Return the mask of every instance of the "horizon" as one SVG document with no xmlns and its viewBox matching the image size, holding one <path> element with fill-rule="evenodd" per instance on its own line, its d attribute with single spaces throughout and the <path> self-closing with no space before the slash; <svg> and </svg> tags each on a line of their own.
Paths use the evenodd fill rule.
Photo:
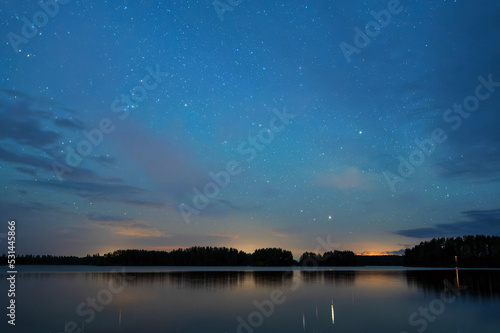
<svg viewBox="0 0 500 333">
<path fill-rule="evenodd" d="M 84 257 L 88 255 L 92 256 L 97 254 L 102 255 L 116 252 L 117 251 L 137 250 L 142 251 L 158 251 L 169 252 L 177 250 L 184 250 L 189 249 L 195 247 L 210 247 L 208 246 L 191 246 L 187 247 L 183 247 L 167 250 L 159 250 L 140 248 L 118 248 L 114 250 L 106 252 L 102 252 L 87 253 L 83 255 L 59 254 L 40 253 L 35 254 L 29 253 L 23 253 L 17 254 L 22 256 L 29 255 L 47 255 L 67 257 Z M 401 254 L 395 253 L 381 252 L 365 251 L 367 252 L 358 253 L 354 251 L 348 250 L 332 249 L 331 252 L 335 251 L 349 251 L 353 252 L 357 256 L 404 256 L 404 252 Z M 233 249 L 244 252 L 248 254 L 252 254 L 257 250 L 261 249 L 274 248 L 272 247 L 257 248 L 249 252 L 237 248 L 224 246 L 214 246 L 212 247 Z M 322 252 L 315 252 L 314 253 L 323 255 L 325 252 L 329 252 L 331 251 L 324 251 Z M 283 250 L 291 251 L 293 256 L 294 251 L 283 248 Z M 306 252 L 312 252 L 314 251 L 305 251 L 299 254 L 301 255 Z M 294 260 L 298 260 L 300 256 L 296 258 L 294 255 Z M 0 255 L 4 255 L 7 253 L 0 253 Z"/>
</svg>

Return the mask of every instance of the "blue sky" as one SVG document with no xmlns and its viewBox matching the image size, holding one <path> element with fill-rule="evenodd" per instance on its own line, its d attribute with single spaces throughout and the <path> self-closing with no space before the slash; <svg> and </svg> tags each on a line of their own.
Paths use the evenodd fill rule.
<svg viewBox="0 0 500 333">
<path fill-rule="evenodd" d="M 82 255 L 128 248 L 168 249 L 199 245 L 228 246 L 251 252 L 256 248 L 279 246 L 293 251 L 295 256 L 318 247 L 318 237 L 329 239 L 335 248 L 360 253 L 398 251 L 432 237 L 477 234 L 500 235 L 500 130 L 500 43 L 500 4 L 494 0 L 477 3 L 470 1 L 251 1 L 231 2 L 191 1 L 58 1 L 45 1 L 43 7 L 32 1 L 2 1 L 0 33 L 4 46 L 0 51 L 0 175 L 2 182 L 0 220 L 16 219 L 18 228 L 17 253 Z"/>
</svg>

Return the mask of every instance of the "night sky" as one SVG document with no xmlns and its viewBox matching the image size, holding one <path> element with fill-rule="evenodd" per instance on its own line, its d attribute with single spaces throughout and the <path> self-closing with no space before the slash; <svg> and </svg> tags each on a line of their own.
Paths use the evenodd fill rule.
<svg viewBox="0 0 500 333">
<path fill-rule="evenodd" d="M 227 246 L 253 253 L 256 248 L 281 247 L 292 251 L 297 259 L 303 251 L 327 251 L 317 245 L 327 242 L 337 249 L 365 253 L 394 253 L 433 237 L 452 237 L 470 234 L 500 235 L 500 1 L 436 1 L 228 1 L 119 1 L 61 0 L 57 2 L 1 1 L 0 18 L 0 152 L 2 252 L 6 252 L 7 220 L 17 220 L 16 253 L 82 255 L 134 248 L 164 250 L 194 246 Z"/>
</svg>

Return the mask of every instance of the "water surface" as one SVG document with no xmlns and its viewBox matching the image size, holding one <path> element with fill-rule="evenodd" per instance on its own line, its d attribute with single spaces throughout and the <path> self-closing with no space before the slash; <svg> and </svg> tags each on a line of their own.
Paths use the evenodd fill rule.
<svg viewBox="0 0 500 333">
<path fill-rule="evenodd" d="M 323 270 L 312 270 L 281 268 L 243 268 L 143 267 L 111 268 L 107 267 L 29 266 L 19 270 L 16 297 L 17 309 L 16 332 L 65 332 L 65 324 L 69 332 L 341 332 L 500 332 L 500 270 L 458 270 L 458 283 L 455 269 L 355 268 L 339 268 Z M 6 279 L 2 275 L 2 289 L 7 290 Z M 6 304 L 7 297 L 2 297 L 2 305 Z M 5 319 L 0 326 L 7 326 Z"/>
</svg>

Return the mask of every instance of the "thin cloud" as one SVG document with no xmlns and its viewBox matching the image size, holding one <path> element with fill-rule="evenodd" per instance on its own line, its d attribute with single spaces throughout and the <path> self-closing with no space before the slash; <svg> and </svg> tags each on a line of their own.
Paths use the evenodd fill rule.
<svg viewBox="0 0 500 333">
<path fill-rule="evenodd" d="M 37 177 L 37 173 L 36 169 L 24 167 L 16 167 L 16 171 L 17 170 L 23 173 L 30 175 L 34 177 Z"/>
<path fill-rule="evenodd" d="M 237 235 L 223 234 L 213 233 L 209 233 L 208 235 L 209 237 L 213 237 L 226 238 L 234 240 L 239 238 L 239 236 Z"/>
<path fill-rule="evenodd" d="M 270 233 L 274 236 L 280 238 L 288 238 L 289 236 L 285 233 L 283 233 L 271 231 Z"/>
<path fill-rule="evenodd" d="M 164 237 L 166 236 L 165 232 L 159 230 L 154 228 L 146 223 L 142 222 L 137 222 L 135 219 L 121 216 L 106 215 L 93 212 L 86 215 L 90 221 L 94 221 L 98 223 L 98 225 L 107 229 L 116 234 L 124 236 L 129 236 L 142 238 L 157 237 Z"/>
<path fill-rule="evenodd" d="M 16 164 L 19 171 L 34 176 L 55 177 L 53 165 L 55 161 L 65 165 L 61 151 L 64 147 L 65 137 L 70 134 L 74 135 L 75 131 L 85 128 L 84 123 L 75 117 L 76 112 L 54 102 L 34 98 L 22 93 L 8 90 L 0 89 L 0 161 Z M 76 168 L 72 168 L 71 172 L 65 172 L 62 177 L 64 180 L 81 181 L 116 181 L 101 176 L 95 171 L 80 166 Z M 100 157 L 93 159 L 89 157 L 89 161 L 96 160 L 99 164 L 115 162 L 111 159 Z M 38 170 L 36 174 L 29 170 L 32 168 Z"/>
<path fill-rule="evenodd" d="M 381 177 L 374 173 L 362 171 L 355 167 L 349 167 L 339 172 L 326 172 L 318 176 L 317 181 L 318 185 L 328 187 L 332 187 L 344 190 L 349 189 L 356 189 L 369 190 L 374 187 L 374 182 Z"/>
<path fill-rule="evenodd" d="M 104 214 L 92 213 L 88 213 L 87 216 L 88 219 L 93 221 L 106 222 L 116 222 L 129 221 L 133 220 L 133 219 L 121 216 L 103 215 Z"/>
<path fill-rule="evenodd" d="M 62 118 L 58 118 L 58 119 L 53 120 L 53 122 L 56 126 L 65 128 L 73 130 L 83 130 L 85 127 L 82 122 L 75 120 L 71 120 Z"/>
<path fill-rule="evenodd" d="M 208 181 L 212 181 L 208 176 L 208 171 L 201 166 L 205 164 L 198 160 L 193 148 L 189 145 L 187 141 L 180 138 L 181 134 L 174 136 L 170 134 L 163 136 L 155 135 L 146 129 L 135 123 L 127 122 L 122 122 L 119 127 L 110 138 L 114 143 L 115 146 L 123 150 L 127 156 L 133 156 L 133 163 L 141 167 L 149 176 L 164 194 L 179 203 L 183 201 L 189 202 L 192 198 L 193 194 L 192 189 L 195 188 L 203 189 L 203 187 Z M 134 132 L 134 136 L 129 134 Z"/>
<path fill-rule="evenodd" d="M 433 227 L 409 229 L 395 231 L 394 234 L 412 238 L 454 237 L 468 235 L 484 234 L 487 235 L 500 235 L 500 209 L 496 209 L 492 210 L 476 210 L 464 211 L 463 214 L 472 221 L 459 221 L 448 224 L 437 224 Z"/>
<path fill-rule="evenodd" d="M 105 202 L 117 202 L 134 205 L 141 206 L 161 207 L 165 205 L 165 201 L 158 195 L 155 195 L 149 191 L 138 187 L 121 184 L 105 183 L 77 182 L 63 181 L 65 182 L 53 181 L 25 181 L 21 183 L 32 186 L 36 186 L 55 189 L 68 192 L 89 200 Z"/>
<path fill-rule="evenodd" d="M 142 238 L 161 237 L 165 237 L 165 233 L 161 231 L 157 230 L 151 230 L 142 228 L 132 227 L 117 227 L 115 231 L 113 231 L 117 234 L 124 236 L 129 236 Z"/>
</svg>

